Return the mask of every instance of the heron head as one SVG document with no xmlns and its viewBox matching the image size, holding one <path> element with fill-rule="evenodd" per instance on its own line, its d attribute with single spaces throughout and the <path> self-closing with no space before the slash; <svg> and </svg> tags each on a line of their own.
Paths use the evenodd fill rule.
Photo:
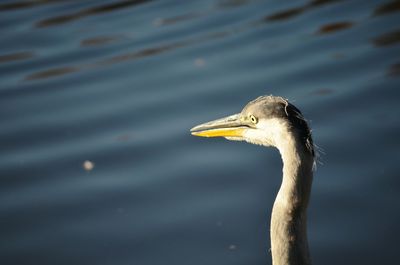
<svg viewBox="0 0 400 265">
<path fill-rule="evenodd" d="M 268 96 L 261 96 L 247 104 L 240 113 L 198 125 L 191 129 L 192 135 L 204 137 L 224 137 L 230 140 L 246 141 L 250 143 L 268 146 L 274 146 L 279 148 L 279 145 L 294 137 L 300 142 L 304 144 L 313 154 L 311 134 L 308 126 L 300 111 L 286 100 L 280 97 Z"/>
</svg>

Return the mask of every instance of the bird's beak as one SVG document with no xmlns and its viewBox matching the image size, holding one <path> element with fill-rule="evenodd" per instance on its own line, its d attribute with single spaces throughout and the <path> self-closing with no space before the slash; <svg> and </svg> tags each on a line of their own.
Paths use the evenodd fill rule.
<svg viewBox="0 0 400 265">
<path fill-rule="evenodd" d="M 236 114 L 230 116 L 212 121 L 195 126 L 191 130 L 191 134 L 196 136 L 207 137 L 229 137 L 242 138 L 244 131 L 248 128 L 245 123 L 241 119 L 241 114 Z"/>
</svg>

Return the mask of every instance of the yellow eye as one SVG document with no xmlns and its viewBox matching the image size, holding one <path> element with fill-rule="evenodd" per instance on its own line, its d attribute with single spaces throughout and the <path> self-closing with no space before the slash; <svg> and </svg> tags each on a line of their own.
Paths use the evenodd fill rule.
<svg viewBox="0 0 400 265">
<path fill-rule="evenodd" d="M 249 117 L 251 122 L 254 124 L 257 124 L 258 120 L 257 119 L 254 115 L 250 115 Z"/>
</svg>

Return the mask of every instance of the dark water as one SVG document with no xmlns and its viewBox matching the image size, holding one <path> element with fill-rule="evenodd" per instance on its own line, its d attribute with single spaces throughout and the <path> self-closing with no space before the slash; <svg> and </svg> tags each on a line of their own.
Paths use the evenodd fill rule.
<svg viewBox="0 0 400 265">
<path fill-rule="evenodd" d="M 217 139 L 192 138 L 188 129 L 199 123 L 238 112 L 246 102 L 260 95 L 268 94 L 281 95 L 293 101 L 311 122 L 315 141 L 324 151 L 315 178 L 309 214 L 309 240 L 314 264 L 399 264 L 398 246 L 400 214 L 399 98 L 400 70 L 400 1 L 254 1 L 248 0 L 180 1 L 38 1 L 21 1 L 0 2 L 0 181 L 0 264 L 176 264 L 195 265 L 270 264 L 269 221 L 272 205 L 281 180 L 281 162 L 277 150 Z M 95 163 L 93 170 L 84 170 L 84 161 Z"/>
</svg>

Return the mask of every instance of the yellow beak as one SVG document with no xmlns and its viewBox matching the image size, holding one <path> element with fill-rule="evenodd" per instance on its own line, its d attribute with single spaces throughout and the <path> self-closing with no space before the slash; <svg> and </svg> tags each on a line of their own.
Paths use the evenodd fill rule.
<svg viewBox="0 0 400 265">
<path fill-rule="evenodd" d="M 242 138 L 244 132 L 247 128 L 245 124 L 240 120 L 240 114 L 236 114 L 220 119 L 201 124 L 192 128 L 190 133 L 195 136 L 206 137 L 235 137 Z"/>
</svg>

